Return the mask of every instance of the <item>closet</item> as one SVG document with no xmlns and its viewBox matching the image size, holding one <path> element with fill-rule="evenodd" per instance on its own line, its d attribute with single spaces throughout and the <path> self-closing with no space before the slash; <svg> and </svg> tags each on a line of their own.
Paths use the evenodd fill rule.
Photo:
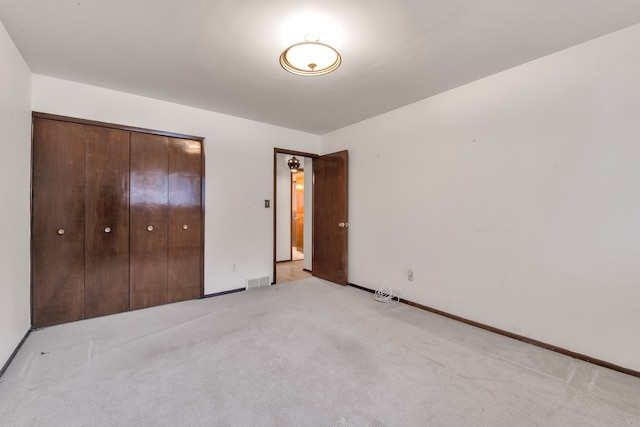
<svg viewBox="0 0 640 427">
<path fill-rule="evenodd" d="M 32 193 L 32 326 L 40 327 L 199 297 L 203 294 L 203 211 L 202 207 L 203 173 L 202 138 L 138 129 L 38 113 L 33 113 Z"/>
</svg>

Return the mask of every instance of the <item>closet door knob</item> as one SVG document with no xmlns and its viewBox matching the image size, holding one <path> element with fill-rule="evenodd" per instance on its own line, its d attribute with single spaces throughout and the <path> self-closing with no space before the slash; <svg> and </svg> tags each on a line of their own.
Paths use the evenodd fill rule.
<svg viewBox="0 0 640 427">
<path fill-rule="evenodd" d="M 149 232 L 153 231 L 154 227 L 150 225 L 147 227 L 147 229 Z"/>
<path fill-rule="evenodd" d="M 105 233 L 109 233 L 113 230 L 109 227 L 106 227 L 104 230 Z"/>
<path fill-rule="evenodd" d="M 187 230 L 189 228 L 187 224 L 185 224 L 182 226 L 183 230 Z"/>
<path fill-rule="evenodd" d="M 57 230 L 57 234 L 59 235 L 63 235 L 65 233 L 65 229 L 61 228 Z"/>
</svg>

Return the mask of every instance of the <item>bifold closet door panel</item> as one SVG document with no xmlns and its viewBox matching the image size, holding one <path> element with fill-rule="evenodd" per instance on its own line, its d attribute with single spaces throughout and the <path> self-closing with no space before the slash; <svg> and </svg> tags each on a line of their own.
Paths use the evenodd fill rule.
<svg viewBox="0 0 640 427">
<path fill-rule="evenodd" d="M 168 289 L 170 302 L 192 299 L 202 296 L 201 284 L 202 256 L 201 220 L 202 214 L 202 160 L 201 145 L 199 141 L 169 138 L 169 197 L 168 272 Z"/>
<path fill-rule="evenodd" d="M 86 138 L 86 234 L 85 257 L 85 318 L 117 313 L 129 310 L 129 173 L 130 133 L 122 130 L 97 127 L 87 127 Z"/>
<path fill-rule="evenodd" d="M 131 132 L 130 185 L 130 308 L 135 309 L 168 303 L 167 286 L 167 245 L 168 197 L 168 138 L 156 135 Z"/>
<path fill-rule="evenodd" d="M 85 197 L 85 149 L 84 138 L 86 127 L 82 125 L 38 118 L 33 121 L 32 186 L 32 326 L 40 327 L 82 319 L 84 315 Z"/>
</svg>

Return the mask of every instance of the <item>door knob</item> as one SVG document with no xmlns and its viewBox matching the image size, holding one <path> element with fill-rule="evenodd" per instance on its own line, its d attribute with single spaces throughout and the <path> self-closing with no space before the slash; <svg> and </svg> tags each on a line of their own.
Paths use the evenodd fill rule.
<svg viewBox="0 0 640 427">
<path fill-rule="evenodd" d="M 346 228 L 348 227 L 348 223 L 346 222 L 340 222 L 338 225 L 339 228 Z"/>
<path fill-rule="evenodd" d="M 189 228 L 187 224 L 185 224 L 182 226 L 183 230 L 187 230 Z"/>
<path fill-rule="evenodd" d="M 150 225 L 147 227 L 147 229 L 149 232 L 153 231 L 154 227 Z"/>
<path fill-rule="evenodd" d="M 65 229 L 61 228 L 57 230 L 57 234 L 59 235 L 63 235 L 65 233 Z"/>
<path fill-rule="evenodd" d="M 109 227 L 106 227 L 104 230 L 105 233 L 109 233 L 113 230 Z"/>
</svg>

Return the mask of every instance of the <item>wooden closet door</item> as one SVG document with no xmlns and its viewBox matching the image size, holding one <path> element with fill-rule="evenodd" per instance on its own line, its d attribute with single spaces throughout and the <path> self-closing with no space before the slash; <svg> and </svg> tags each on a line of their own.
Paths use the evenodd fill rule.
<svg viewBox="0 0 640 427">
<path fill-rule="evenodd" d="M 202 160 L 201 145 L 199 141 L 169 138 L 169 197 L 168 266 L 168 289 L 170 302 L 192 299 L 202 296 L 202 176 Z"/>
<path fill-rule="evenodd" d="M 86 130 L 86 213 L 85 276 L 85 318 L 127 311 L 129 307 L 129 156 L 130 148 L 128 131 L 90 126 Z"/>
<path fill-rule="evenodd" d="M 167 137 L 131 132 L 130 209 L 130 309 L 142 308 L 166 303 L 168 299 L 167 290 L 167 262 L 168 178 L 168 144 Z"/>
<path fill-rule="evenodd" d="M 86 127 L 82 125 L 45 119 L 34 119 L 33 126 L 32 203 L 32 326 L 40 327 L 82 319 L 84 315 L 85 180 L 85 147 L 84 138 Z"/>
</svg>

